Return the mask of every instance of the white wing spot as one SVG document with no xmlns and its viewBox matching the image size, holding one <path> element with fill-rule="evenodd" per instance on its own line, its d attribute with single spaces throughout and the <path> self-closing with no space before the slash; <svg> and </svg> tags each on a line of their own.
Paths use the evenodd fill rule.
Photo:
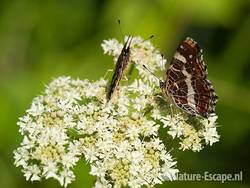
<svg viewBox="0 0 250 188">
<path fill-rule="evenodd" d="M 178 52 L 176 52 L 174 56 L 174 58 L 184 63 L 186 63 L 187 62 L 185 57 Z"/>
<path fill-rule="evenodd" d="M 175 68 L 172 64 L 170 68 L 174 71 L 179 72 L 180 70 Z"/>
<path fill-rule="evenodd" d="M 187 101 L 189 106 L 190 106 L 194 109 L 196 109 L 194 95 L 188 95 L 194 93 L 195 93 L 195 92 L 192 85 L 192 80 L 191 82 L 192 75 L 188 73 L 184 68 L 182 71 L 182 72 L 186 77 L 186 81 L 185 79 L 188 88 L 187 97 Z"/>
</svg>

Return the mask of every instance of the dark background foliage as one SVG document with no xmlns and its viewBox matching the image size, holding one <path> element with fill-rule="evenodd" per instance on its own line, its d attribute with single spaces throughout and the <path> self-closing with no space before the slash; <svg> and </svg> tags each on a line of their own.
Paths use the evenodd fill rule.
<svg viewBox="0 0 250 188">
<path fill-rule="evenodd" d="M 217 107 L 217 113 L 219 117 L 219 132 L 221 136 L 220 142 L 197 153 L 188 151 L 182 152 L 172 151 L 178 162 L 178 167 L 181 172 L 196 173 L 202 173 L 206 171 L 213 173 L 237 173 L 243 170 L 243 182 L 227 182 L 223 184 L 218 182 L 169 182 L 156 187 L 181 187 L 185 186 L 194 187 L 249 187 L 250 183 L 250 88 L 250 55 L 249 51 L 250 39 L 250 0 L 156 0 L 152 1 L 140 0 L 129 0 L 125 1 L 109 0 L 105 1 L 97 0 L 74 0 L 70 1 L 64 0 L 57 1 L 53 0 L 34 1 L 28 0 L 0 0 L 0 6 L 0 158 L 0 184 L 1 188 L 30 187 L 60 187 L 58 183 L 53 180 L 48 180 L 40 182 L 26 182 L 19 168 L 14 167 L 12 151 L 19 146 L 22 138 L 18 132 L 17 120 L 30 105 L 33 98 L 44 90 L 45 84 L 50 82 L 52 78 L 62 75 L 69 75 L 75 78 L 87 78 L 91 80 L 95 80 L 104 75 L 107 69 L 113 68 L 112 58 L 103 54 L 100 44 L 103 39 L 112 38 L 122 39 L 117 23 L 119 17 L 122 21 L 122 29 L 125 34 L 139 35 L 146 38 L 152 34 L 156 37 L 151 42 L 159 48 L 166 58 L 170 60 L 177 46 L 182 39 L 189 36 L 198 41 L 204 52 L 204 57 L 209 69 L 209 78 L 213 83 L 220 98 Z M 89 166 L 80 160 L 75 170 L 77 180 L 68 187 L 92 187 L 95 179 L 89 175 Z M 164 137 L 164 129 L 161 133 Z"/>
</svg>

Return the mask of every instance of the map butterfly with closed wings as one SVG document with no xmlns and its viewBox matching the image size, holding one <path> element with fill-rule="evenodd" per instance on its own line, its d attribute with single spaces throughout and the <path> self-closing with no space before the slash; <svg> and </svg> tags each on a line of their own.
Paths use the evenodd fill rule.
<svg viewBox="0 0 250 188">
<path fill-rule="evenodd" d="M 165 81 L 160 83 L 162 89 L 167 96 L 171 98 L 174 104 L 181 109 L 185 111 L 189 114 L 203 117 L 207 118 L 215 112 L 215 108 L 217 100 L 217 96 L 210 81 L 207 78 L 207 68 L 203 60 L 202 50 L 196 42 L 192 39 L 188 37 L 181 43 L 177 49 L 171 62 L 169 67 L 166 72 L 166 77 Z"/>
<path fill-rule="evenodd" d="M 131 51 L 130 52 L 130 47 L 132 40 L 133 37 L 129 36 L 126 41 L 117 60 L 115 70 L 113 75 L 112 78 L 110 85 L 108 89 L 107 96 L 107 100 L 108 102 L 111 98 L 114 92 L 119 84 L 120 81 L 125 70 L 128 65 L 130 59 L 130 55 Z"/>
</svg>

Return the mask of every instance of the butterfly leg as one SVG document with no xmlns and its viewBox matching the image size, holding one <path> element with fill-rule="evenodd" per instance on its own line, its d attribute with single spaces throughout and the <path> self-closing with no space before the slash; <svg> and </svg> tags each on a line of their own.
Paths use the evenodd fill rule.
<svg viewBox="0 0 250 188">
<path fill-rule="evenodd" d="M 128 86 L 128 82 L 129 80 L 127 76 L 124 76 L 124 79 L 127 83 Z"/>
<path fill-rule="evenodd" d="M 105 74 L 104 77 L 104 79 L 108 76 L 109 72 L 113 72 L 113 69 L 108 69 Z"/>
<path fill-rule="evenodd" d="M 173 105 L 174 104 L 170 103 L 170 114 L 172 119 L 174 115 L 173 109 Z"/>
</svg>

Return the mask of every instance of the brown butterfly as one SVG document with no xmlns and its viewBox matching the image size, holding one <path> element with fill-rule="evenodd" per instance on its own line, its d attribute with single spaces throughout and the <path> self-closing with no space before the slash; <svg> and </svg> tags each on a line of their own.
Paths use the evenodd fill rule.
<svg viewBox="0 0 250 188">
<path fill-rule="evenodd" d="M 171 98 L 175 105 L 181 109 L 192 115 L 196 115 L 208 118 L 211 114 L 215 112 L 215 108 L 217 100 L 217 96 L 210 81 L 207 78 L 208 73 L 207 68 L 203 60 L 202 50 L 196 42 L 192 39 L 188 37 L 181 43 L 177 49 L 171 62 L 169 67 L 166 72 L 166 77 L 165 81 L 160 84 L 163 91 L 167 96 Z"/>
<path fill-rule="evenodd" d="M 119 84 L 119 83 L 126 68 L 130 60 L 130 47 L 133 37 L 129 36 L 126 41 L 117 60 L 115 70 L 113 75 L 112 78 L 110 85 L 108 89 L 107 95 L 107 99 L 108 101 L 111 99 L 114 92 Z"/>
<path fill-rule="evenodd" d="M 207 68 L 203 60 L 202 50 L 196 42 L 192 39 L 188 37 L 179 45 L 173 57 L 169 67 L 166 72 L 165 81 L 160 81 L 160 86 L 162 90 L 167 97 L 171 99 L 171 102 L 175 104 L 179 108 L 189 114 L 204 117 L 202 118 L 207 118 L 215 112 L 215 108 L 217 101 L 218 97 L 215 92 L 211 83 L 207 78 L 208 73 Z M 145 65 L 142 66 L 154 75 Z"/>
</svg>

